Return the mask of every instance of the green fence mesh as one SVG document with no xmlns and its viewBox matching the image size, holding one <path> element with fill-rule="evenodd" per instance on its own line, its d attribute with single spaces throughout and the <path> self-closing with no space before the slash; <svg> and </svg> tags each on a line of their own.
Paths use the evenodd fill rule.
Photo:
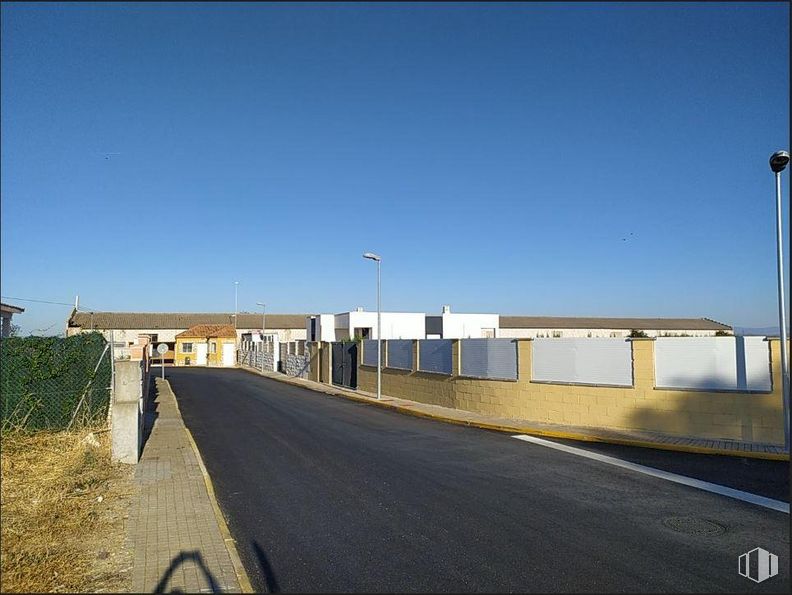
<svg viewBox="0 0 792 595">
<path fill-rule="evenodd" d="M 106 418 L 111 396 L 112 366 L 111 355 L 104 337 L 99 333 L 87 333 L 66 338 L 46 337 L 13 337 L 0 340 L 0 419 L 3 431 L 14 430 L 54 430 L 103 424 Z"/>
</svg>

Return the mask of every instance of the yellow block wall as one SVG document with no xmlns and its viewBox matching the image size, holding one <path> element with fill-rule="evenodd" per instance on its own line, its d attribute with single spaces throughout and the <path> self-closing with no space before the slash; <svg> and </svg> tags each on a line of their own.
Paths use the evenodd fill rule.
<svg viewBox="0 0 792 595">
<path fill-rule="evenodd" d="M 185 358 L 189 357 L 191 366 L 196 365 L 197 344 L 205 342 L 205 339 L 195 338 L 177 338 L 175 344 L 174 365 L 179 366 L 185 366 Z M 192 353 L 182 353 L 182 343 L 193 343 Z"/>
<path fill-rule="evenodd" d="M 780 341 L 770 340 L 773 386 L 772 393 L 745 393 L 706 391 L 660 390 L 654 388 L 654 340 L 632 340 L 634 386 L 625 388 L 537 383 L 530 382 L 532 341 L 518 340 L 518 381 L 484 380 L 459 377 L 459 341 L 454 341 L 452 376 L 394 370 L 382 368 L 382 391 L 385 395 L 511 419 L 605 428 L 655 431 L 675 435 L 714 439 L 732 439 L 783 444 L 782 407 L 780 361 Z M 358 388 L 368 392 L 376 392 L 376 367 L 358 366 Z M 415 370 L 417 345 L 414 341 L 413 366 Z"/>
<path fill-rule="evenodd" d="M 207 358 L 207 366 L 222 366 L 222 354 L 223 344 L 231 344 L 236 345 L 236 341 L 232 338 L 211 338 L 207 340 L 209 344 Z M 216 343 L 216 353 L 211 353 L 212 347 L 212 343 Z"/>
</svg>

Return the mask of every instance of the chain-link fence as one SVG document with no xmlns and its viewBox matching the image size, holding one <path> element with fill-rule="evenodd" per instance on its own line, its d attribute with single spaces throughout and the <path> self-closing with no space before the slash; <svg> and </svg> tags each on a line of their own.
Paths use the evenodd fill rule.
<svg viewBox="0 0 792 595">
<path fill-rule="evenodd" d="M 106 424 L 112 389 L 113 362 L 109 345 L 99 333 L 88 333 L 66 338 L 42 337 L 7 338 L 0 341 L 0 419 L 3 431 L 16 430 L 53 430 Z"/>
</svg>

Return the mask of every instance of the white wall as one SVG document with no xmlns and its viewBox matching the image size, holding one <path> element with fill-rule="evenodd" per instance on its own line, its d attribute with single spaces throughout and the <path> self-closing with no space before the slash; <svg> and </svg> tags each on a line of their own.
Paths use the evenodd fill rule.
<svg viewBox="0 0 792 595">
<path fill-rule="evenodd" d="M 741 339 L 732 337 L 708 337 L 706 338 L 658 338 L 655 342 L 655 371 L 657 387 L 726 390 L 745 390 L 770 391 L 772 387 L 770 364 L 769 343 L 762 337 L 745 337 Z M 740 349 L 740 342 L 745 347 Z"/>
<path fill-rule="evenodd" d="M 442 318 L 443 322 L 442 339 L 479 338 L 484 337 L 482 329 L 495 329 L 495 337 L 502 337 L 499 331 L 499 315 L 493 314 L 442 313 Z"/>
<path fill-rule="evenodd" d="M 113 341 L 118 342 L 131 343 L 136 344 L 139 335 L 157 335 L 157 343 L 164 342 L 175 342 L 175 335 L 185 329 L 116 329 L 103 332 L 108 341 L 111 334 Z M 83 332 L 90 332 L 90 330 L 83 329 Z"/>
<path fill-rule="evenodd" d="M 538 339 L 533 342 L 531 359 L 532 365 L 531 382 L 558 382 L 563 383 L 626 386 L 632 386 L 633 380 L 631 341 L 623 339 L 597 338 L 598 339 L 562 338 L 558 339 Z"/>
<path fill-rule="evenodd" d="M 335 322 L 333 314 L 323 314 L 319 316 L 320 322 L 320 341 L 335 341 Z"/>
<path fill-rule="evenodd" d="M 382 326 L 382 339 L 423 339 L 425 335 L 425 315 L 421 313 L 404 313 L 382 312 L 381 316 Z M 348 318 L 349 337 L 353 336 L 355 328 L 372 328 L 371 339 L 378 339 L 377 312 L 363 312 L 353 311 L 345 314 Z"/>
<path fill-rule="evenodd" d="M 315 317 L 317 326 L 316 341 L 336 341 L 335 328 L 335 316 L 331 314 L 321 314 L 314 317 L 310 316 L 306 316 L 306 326 L 305 330 L 306 334 L 306 340 L 310 339 L 311 320 Z"/>
<path fill-rule="evenodd" d="M 372 328 L 371 338 L 376 339 L 378 335 L 377 322 L 377 313 L 366 311 L 354 311 L 336 314 L 322 314 L 317 316 L 319 323 L 319 341 L 334 341 L 353 337 L 355 328 Z M 382 335 L 382 340 L 395 339 L 425 339 L 425 315 L 421 313 L 406 313 L 382 312 L 381 317 L 383 330 Z M 306 337 L 310 326 L 310 317 L 306 321 Z"/>
<path fill-rule="evenodd" d="M 275 329 L 268 327 L 266 330 L 266 335 L 277 335 L 279 341 L 284 342 L 299 340 L 305 340 L 307 335 L 306 329 Z M 237 338 L 239 343 L 241 340 L 241 335 L 244 333 L 249 333 L 253 331 L 261 331 L 260 327 L 254 328 L 241 328 L 237 329 Z"/>
</svg>

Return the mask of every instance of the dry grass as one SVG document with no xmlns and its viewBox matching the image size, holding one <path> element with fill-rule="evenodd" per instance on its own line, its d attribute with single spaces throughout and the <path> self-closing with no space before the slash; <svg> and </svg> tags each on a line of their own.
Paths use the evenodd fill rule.
<svg viewBox="0 0 792 595">
<path fill-rule="evenodd" d="M 3 434 L 0 452 L 1 487 L 0 492 L 1 538 L 0 545 L 0 591 L 5 592 L 119 592 L 128 590 L 131 558 L 124 548 L 125 517 L 128 513 L 132 487 L 132 467 L 110 463 L 110 432 L 95 433 L 98 445 L 83 440 L 90 432 L 84 431 L 26 434 Z"/>
</svg>

